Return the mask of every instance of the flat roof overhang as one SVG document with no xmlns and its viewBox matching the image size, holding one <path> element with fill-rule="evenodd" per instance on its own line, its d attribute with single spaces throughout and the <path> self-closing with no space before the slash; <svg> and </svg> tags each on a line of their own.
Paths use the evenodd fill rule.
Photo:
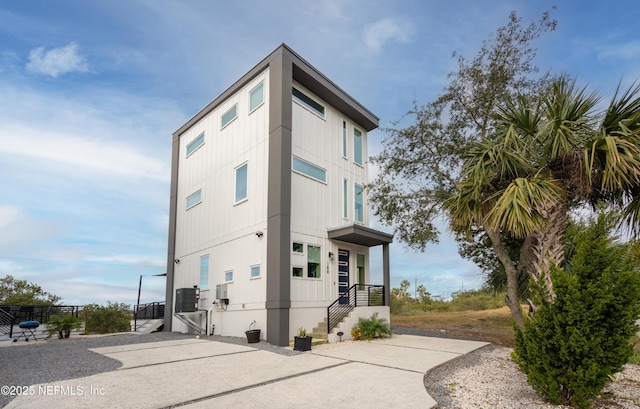
<svg viewBox="0 0 640 409">
<path fill-rule="evenodd" d="M 336 240 L 369 247 L 392 243 L 393 239 L 393 234 L 387 233 L 359 225 L 355 224 L 352 225 L 344 226 L 328 230 L 328 239 Z"/>
</svg>

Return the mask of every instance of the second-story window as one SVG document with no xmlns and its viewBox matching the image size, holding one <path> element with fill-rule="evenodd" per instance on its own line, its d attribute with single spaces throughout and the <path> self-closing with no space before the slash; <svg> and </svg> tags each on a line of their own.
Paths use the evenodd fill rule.
<svg viewBox="0 0 640 409">
<path fill-rule="evenodd" d="M 239 203 L 247 199 L 248 195 L 247 179 L 247 162 L 245 164 L 235 169 L 235 203 Z"/>
<path fill-rule="evenodd" d="M 355 129 L 354 130 L 354 162 L 360 165 L 364 164 L 363 163 L 363 147 L 362 134 L 359 130 Z"/>
</svg>

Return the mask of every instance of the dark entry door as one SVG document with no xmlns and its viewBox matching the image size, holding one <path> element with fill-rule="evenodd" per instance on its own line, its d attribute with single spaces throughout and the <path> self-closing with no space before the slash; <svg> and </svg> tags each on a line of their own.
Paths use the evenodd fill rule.
<svg viewBox="0 0 640 409">
<path fill-rule="evenodd" d="M 340 296 L 348 292 L 349 288 L 349 251 L 339 249 L 338 254 L 338 291 Z M 342 299 L 341 297 L 340 302 L 342 304 L 348 304 L 349 302 L 348 298 Z"/>
</svg>

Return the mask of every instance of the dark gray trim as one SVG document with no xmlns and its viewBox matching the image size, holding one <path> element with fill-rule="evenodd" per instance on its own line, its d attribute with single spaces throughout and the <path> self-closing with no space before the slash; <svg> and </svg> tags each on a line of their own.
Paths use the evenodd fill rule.
<svg viewBox="0 0 640 409">
<path fill-rule="evenodd" d="M 267 342 L 284 347 L 289 344 L 289 310 L 291 305 L 290 292 L 290 250 L 291 193 L 292 113 L 292 63 L 284 49 L 278 49 L 269 62 L 269 124 L 268 169 L 267 234 L 266 276 Z"/>
<path fill-rule="evenodd" d="M 391 307 L 390 282 L 390 252 L 388 243 L 383 243 L 383 280 L 385 296 L 385 305 Z"/>
<path fill-rule="evenodd" d="M 171 175 L 170 198 L 168 241 L 167 268 L 166 273 L 167 277 L 166 282 L 165 310 L 164 331 L 172 331 L 172 319 L 174 291 L 174 280 L 176 232 L 178 175 L 180 136 L 175 134 L 172 136 L 172 156 Z"/>
<path fill-rule="evenodd" d="M 328 239 L 337 240 L 364 246 L 369 247 L 392 243 L 393 241 L 393 234 L 390 234 L 367 227 L 356 224 L 340 227 L 334 229 L 328 230 Z"/>
</svg>

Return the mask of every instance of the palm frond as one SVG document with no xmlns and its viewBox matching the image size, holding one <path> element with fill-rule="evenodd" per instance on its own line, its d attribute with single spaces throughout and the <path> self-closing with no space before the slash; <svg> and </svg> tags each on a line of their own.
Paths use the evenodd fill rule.
<svg viewBox="0 0 640 409">
<path fill-rule="evenodd" d="M 598 175 L 601 180 L 600 188 L 607 191 L 626 190 L 632 186 L 640 183 L 640 145 L 633 139 L 629 140 L 618 137 L 605 135 L 594 139 L 588 144 L 585 150 L 585 158 L 588 154 L 587 169 L 587 175 Z"/>
<path fill-rule="evenodd" d="M 632 131 L 637 131 L 640 127 L 640 85 L 633 82 L 619 97 L 621 84 L 619 83 L 613 98 L 605 113 L 600 127 L 605 135 L 613 134 L 619 129 L 621 125 L 625 126 Z"/>
</svg>

